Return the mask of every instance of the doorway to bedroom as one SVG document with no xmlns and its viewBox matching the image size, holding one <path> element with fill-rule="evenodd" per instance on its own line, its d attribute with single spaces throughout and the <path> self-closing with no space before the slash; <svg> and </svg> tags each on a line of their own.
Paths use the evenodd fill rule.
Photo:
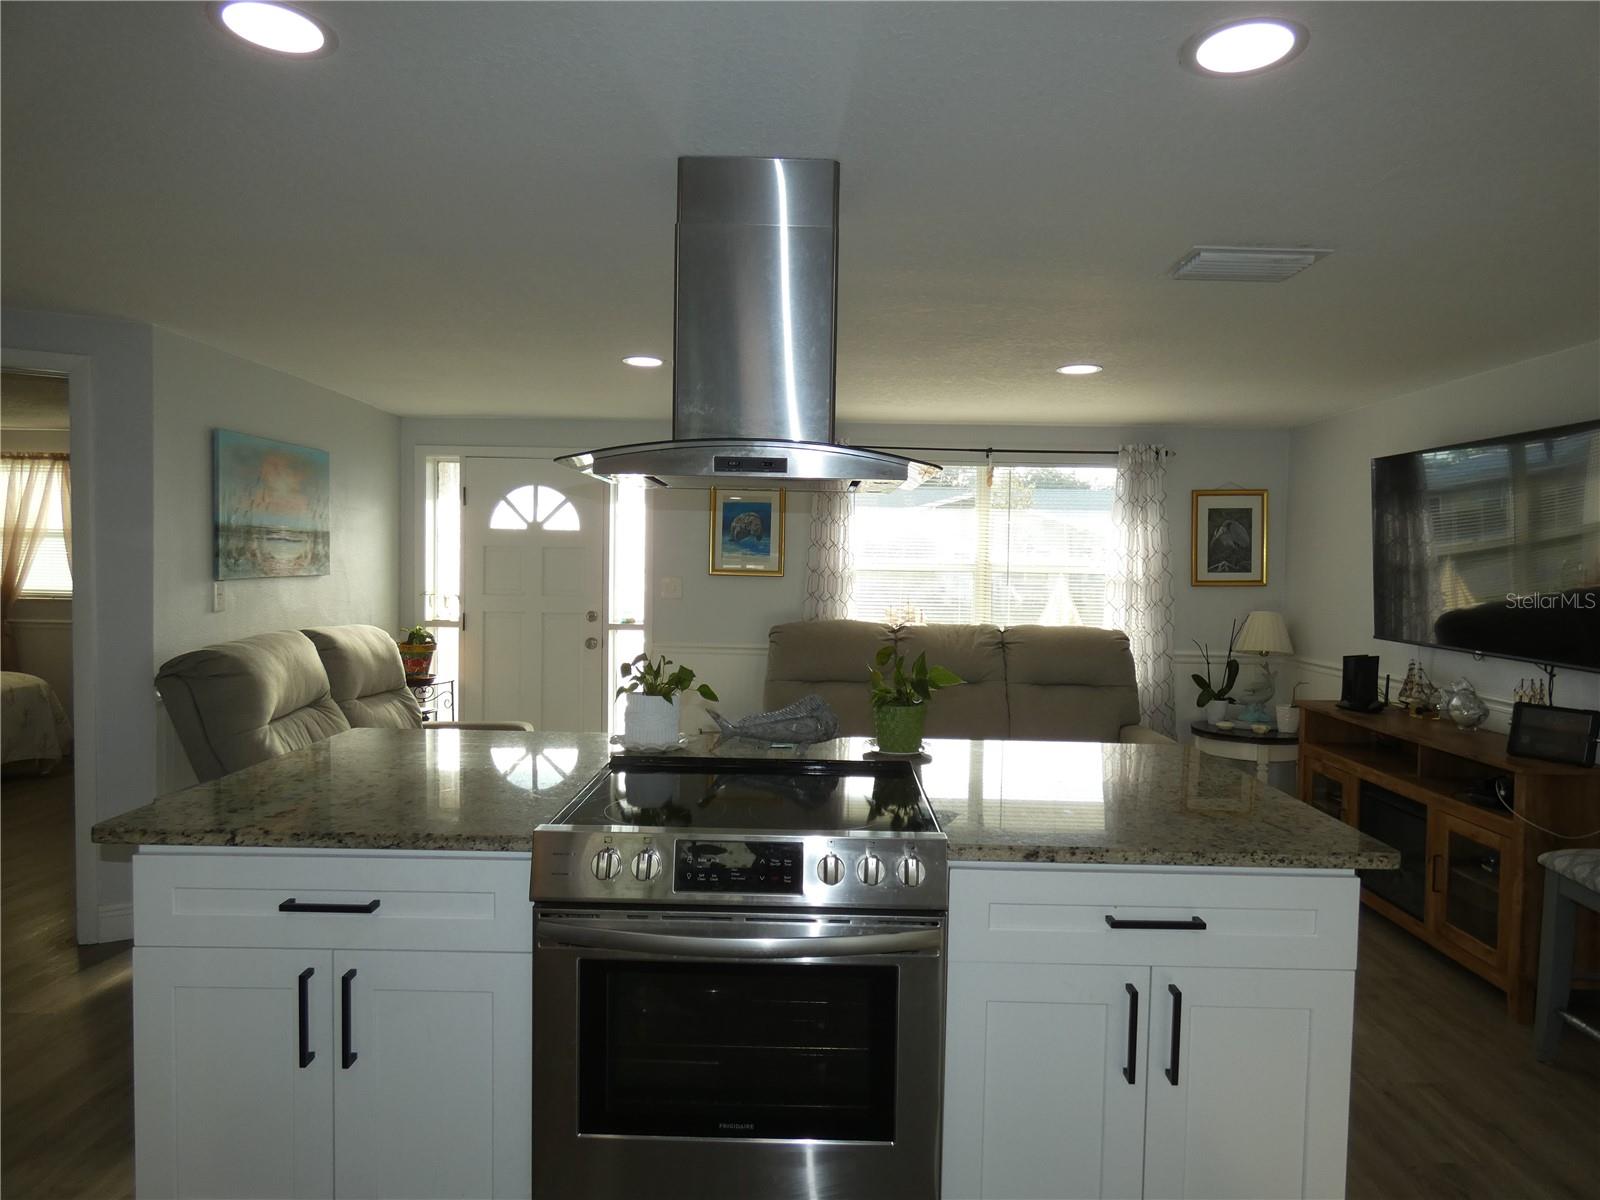
<svg viewBox="0 0 1600 1200">
<path fill-rule="evenodd" d="M 0 816 L 5 849 L 4 948 L 9 976 L 12 952 L 26 945 L 75 946 L 74 893 L 74 747 L 73 612 L 69 383 L 63 375 L 7 369 L 0 373 L 0 493 L 5 498 L 0 526 L 0 615 L 3 619 L 3 675 L 0 679 L 0 770 L 4 770 Z"/>
</svg>

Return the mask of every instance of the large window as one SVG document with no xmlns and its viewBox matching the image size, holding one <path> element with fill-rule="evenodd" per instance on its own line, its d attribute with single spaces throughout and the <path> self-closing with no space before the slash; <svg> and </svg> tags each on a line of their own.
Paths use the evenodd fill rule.
<svg viewBox="0 0 1600 1200">
<path fill-rule="evenodd" d="M 39 531 L 39 541 L 27 573 L 21 584 L 21 596 L 59 597 L 70 596 L 73 591 L 70 557 L 65 530 L 65 491 L 62 487 L 66 472 L 64 461 L 60 469 L 52 469 L 43 482 L 43 519 Z M 12 472 L 17 471 L 23 479 L 35 468 L 23 458 L 0 460 L 0 493 L 6 492 L 19 482 L 12 479 Z M 31 506 L 31 496 L 26 498 Z"/>
<path fill-rule="evenodd" d="M 858 619 L 895 622 L 1104 625 L 1115 467 L 947 464 L 938 477 L 914 490 L 858 495 L 850 530 L 854 583 L 849 615 Z"/>
</svg>

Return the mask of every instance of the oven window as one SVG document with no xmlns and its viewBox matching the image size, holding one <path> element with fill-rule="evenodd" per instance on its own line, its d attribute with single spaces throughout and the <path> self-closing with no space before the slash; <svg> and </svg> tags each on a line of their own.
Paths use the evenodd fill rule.
<svg viewBox="0 0 1600 1200">
<path fill-rule="evenodd" d="M 579 1036 L 579 1133 L 732 1138 L 795 1138 L 892 1142 L 895 1125 L 897 967 L 889 966 L 779 964 L 671 963 L 585 960 L 580 963 Z"/>
</svg>

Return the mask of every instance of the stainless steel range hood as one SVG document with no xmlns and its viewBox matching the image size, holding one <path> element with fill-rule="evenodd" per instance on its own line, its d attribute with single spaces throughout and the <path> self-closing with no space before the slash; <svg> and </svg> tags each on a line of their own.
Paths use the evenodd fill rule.
<svg viewBox="0 0 1600 1200">
<path fill-rule="evenodd" d="M 838 163 L 830 160 L 692 156 L 679 159 L 672 440 L 609 447 L 557 460 L 597 477 L 639 476 L 661 486 L 785 487 L 796 490 L 889 489 L 915 486 L 940 470 L 933 464 L 834 442 Z"/>
</svg>

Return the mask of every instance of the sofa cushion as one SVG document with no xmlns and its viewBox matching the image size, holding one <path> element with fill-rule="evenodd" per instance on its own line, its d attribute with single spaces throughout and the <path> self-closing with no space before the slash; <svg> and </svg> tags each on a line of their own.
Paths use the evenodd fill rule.
<svg viewBox="0 0 1600 1200">
<path fill-rule="evenodd" d="M 966 683 L 936 692 L 929 703 L 924 732 L 926 736 L 981 739 L 1010 737 L 1005 656 L 1001 629 L 993 625 L 930 624 L 905 626 L 896 631 L 896 646 L 910 668 L 920 654 L 926 653 L 929 666 L 942 666 L 958 674 Z"/>
<path fill-rule="evenodd" d="M 418 728 L 423 724 L 420 706 L 406 684 L 404 668 L 396 643 L 384 629 L 370 625 L 346 625 L 305 629 L 303 633 L 315 647 L 327 675 L 331 696 L 353 727 Z"/>
<path fill-rule="evenodd" d="M 1138 724 L 1141 716 L 1134 667 L 1127 635 L 1121 631 L 1079 627 L 1024 625 L 1004 630 L 1008 698 L 1012 738 L 1025 739 L 1117 741 L 1122 726 Z"/>
<path fill-rule="evenodd" d="M 839 717 L 841 736 L 872 736 L 869 696 L 869 669 L 879 648 L 893 643 L 893 632 L 888 625 L 863 621 L 829 620 L 794 622 L 774 626 L 770 629 L 766 679 L 763 694 L 763 707 L 770 712 L 814 693 L 826 701 Z"/>
<path fill-rule="evenodd" d="M 330 696 L 328 680 L 312 642 L 296 631 L 281 631 L 210 646 L 174 658 L 160 667 L 155 684 L 198 778 L 203 782 L 309 745 L 350 728 L 350 723 Z"/>
</svg>

